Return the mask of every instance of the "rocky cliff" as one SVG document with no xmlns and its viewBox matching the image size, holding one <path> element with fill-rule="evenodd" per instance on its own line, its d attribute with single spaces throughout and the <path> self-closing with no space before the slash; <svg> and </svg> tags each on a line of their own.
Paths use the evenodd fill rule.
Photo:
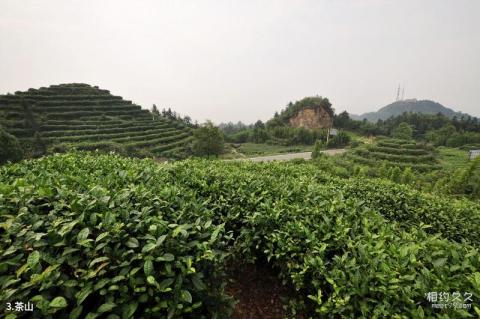
<svg viewBox="0 0 480 319">
<path fill-rule="evenodd" d="M 328 128 L 332 127 L 333 118 L 331 116 L 323 107 L 319 106 L 315 107 L 307 107 L 300 110 L 295 114 L 289 118 L 289 125 L 293 127 L 302 127 L 310 129 Z"/>
</svg>

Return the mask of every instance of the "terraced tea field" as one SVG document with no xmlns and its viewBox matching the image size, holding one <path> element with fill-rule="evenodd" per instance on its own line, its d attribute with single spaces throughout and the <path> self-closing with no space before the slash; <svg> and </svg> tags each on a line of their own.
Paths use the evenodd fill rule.
<svg viewBox="0 0 480 319">
<path fill-rule="evenodd" d="M 400 167 L 410 167 L 415 170 L 422 171 L 429 171 L 440 168 L 434 148 L 428 145 L 411 141 L 392 139 L 383 139 L 372 145 L 368 145 L 356 149 L 347 156 L 357 162 L 363 164 L 376 166 L 381 164 L 382 162 Z"/>
<path fill-rule="evenodd" d="M 24 145 L 35 147 L 35 132 L 39 133 L 42 141 L 46 144 L 50 151 L 62 151 L 74 148 L 90 150 L 97 148 L 112 148 L 116 150 L 124 150 L 124 153 L 141 153 L 169 157 L 183 151 L 184 147 L 191 137 L 191 130 L 182 123 L 158 116 L 154 118 L 150 112 L 118 96 L 111 95 L 108 90 L 104 90 L 85 84 L 63 84 L 37 89 L 30 89 L 25 92 L 17 92 L 13 95 L 0 95 L 0 124 L 10 133 L 19 138 Z"/>
</svg>

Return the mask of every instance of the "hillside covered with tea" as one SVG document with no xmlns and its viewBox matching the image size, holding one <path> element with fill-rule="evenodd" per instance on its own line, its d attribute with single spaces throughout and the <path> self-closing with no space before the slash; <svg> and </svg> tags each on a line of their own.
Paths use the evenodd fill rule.
<svg viewBox="0 0 480 319">
<path fill-rule="evenodd" d="M 130 159 L 111 154 L 94 156 L 85 152 L 50 156 L 0 167 L 0 300 L 21 300 L 34 302 L 38 310 L 31 318 L 172 318 L 229 318 L 233 307 L 231 298 L 223 287 L 230 281 L 225 267 L 230 263 L 238 273 L 242 261 L 265 262 L 292 291 L 288 298 L 289 318 L 472 318 L 480 311 L 476 303 L 480 295 L 480 207 L 478 202 L 428 194 L 384 180 L 371 181 L 360 177 L 345 179 L 335 177 L 310 164 L 229 162 L 200 160 L 191 160 L 160 164 L 148 159 Z M 435 309 L 426 296 L 430 292 L 461 293 L 461 302 L 474 304 L 468 308 Z"/>
<path fill-rule="evenodd" d="M 91 150 L 98 149 L 113 150 L 125 154 L 161 156 L 169 157 L 182 152 L 191 135 L 191 129 L 180 121 L 172 120 L 151 112 L 119 96 L 112 95 L 109 91 L 85 84 L 75 83 L 48 86 L 23 92 L 18 91 L 14 94 L 0 95 L 0 124 L 6 131 L 19 139 L 23 147 L 29 152 L 35 155 L 58 151 L 62 152 L 72 149 Z"/>
<path fill-rule="evenodd" d="M 372 145 L 367 145 L 355 149 L 347 156 L 356 162 L 377 167 L 381 164 L 385 164 L 402 168 L 410 167 L 414 170 L 421 171 L 429 171 L 440 168 L 435 152 L 435 149 L 430 145 L 424 143 L 420 143 L 410 140 L 384 139 L 380 139 L 378 142 Z"/>
</svg>

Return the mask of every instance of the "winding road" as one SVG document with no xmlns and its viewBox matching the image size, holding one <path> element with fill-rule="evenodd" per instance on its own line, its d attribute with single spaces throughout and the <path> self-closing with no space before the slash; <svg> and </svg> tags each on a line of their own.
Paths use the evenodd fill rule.
<svg viewBox="0 0 480 319">
<path fill-rule="evenodd" d="M 303 152 L 299 153 L 292 153 L 275 155 L 256 157 L 243 159 L 246 160 L 250 160 L 256 162 L 280 161 L 285 161 L 295 159 L 303 159 L 307 160 L 311 159 L 311 156 L 312 152 Z M 335 155 L 344 153 L 347 150 L 343 149 L 329 149 L 331 150 L 326 150 L 321 152 L 329 155 Z"/>
</svg>

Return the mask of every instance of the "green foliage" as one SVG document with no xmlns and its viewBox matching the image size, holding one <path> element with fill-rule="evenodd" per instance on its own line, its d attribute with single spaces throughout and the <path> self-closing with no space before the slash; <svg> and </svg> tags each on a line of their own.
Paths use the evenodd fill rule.
<svg viewBox="0 0 480 319">
<path fill-rule="evenodd" d="M 224 139 L 223 134 L 219 128 L 214 126 L 212 122 L 208 121 L 208 122 L 198 128 L 194 130 L 193 134 L 192 151 L 194 155 L 201 156 L 216 156 L 220 155 L 223 151 L 224 147 Z"/>
<path fill-rule="evenodd" d="M 367 121 L 352 120 L 346 111 L 334 116 L 334 127 L 351 131 L 365 135 L 373 135 L 378 136 L 382 135 L 391 136 L 393 131 L 403 122 L 409 124 L 413 129 L 413 138 L 418 139 L 425 140 L 437 146 L 446 145 L 448 139 L 450 139 L 449 145 L 457 147 L 462 145 L 475 144 L 480 144 L 480 123 L 479 119 L 463 115 L 459 117 L 450 117 L 440 114 L 428 114 L 407 112 L 390 117 L 385 120 L 379 120 L 375 123 Z"/>
<path fill-rule="evenodd" d="M 404 122 L 403 122 L 399 124 L 398 127 L 393 130 L 392 135 L 393 138 L 407 140 L 411 140 L 413 135 L 413 131 L 411 127 L 408 123 Z"/>
<path fill-rule="evenodd" d="M 328 99 L 318 96 L 313 97 L 307 97 L 294 103 L 290 102 L 286 108 L 279 114 L 275 113 L 274 117 L 265 124 L 259 120 L 255 124 L 247 126 L 240 122 L 236 124 L 230 123 L 221 125 L 222 129 L 226 135 L 227 142 L 238 143 L 244 143 L 248 142 L 257 143 L 265 143 L 281 145 L 313 145 L 317 139 L 326 139 L 326 134 L 325 129 L 309 129 L 302 127 L 297 128 L 289 126 L 289 119 L 301 110 L 307 108 L 320 109 L 324 110 L 327 114 L 333 118 L 334 112 Z"/>
<path fill-rule="evenodd" d="M 329 139 L 328 143 L 328 147 L 334 148 L 338 148 L 343 147 L 349 144 L 351 140 L 351 136 L 347 133 L 343 131 L 338 131 L 337 135 L 336 135 Z"/>
<path fill-rule="evenodd" d="M 437 130 L 431 130 L 426 134 L 425 139 L 435 145 L 439 146 L 458 147 L 471 144 L 476 144 L 480 143 L 480 131 L 474 132 L 461 130 L 457 130 L 453 124 L 448 124 Z"/>
<path fill-rule="evenodd" d="M 268 134 L 265 129 L 265 126 L 262 121 L 258 120 L 254 125 L 254 127 L 251 136 L 251 141 L 255 143 L 263 143 L 269 138 Z"/>
<path fill-rule="evenodd" d="M 251 132 L 247 130 L 242 131 L 238 132 L 226 137 L 226 138 L 229 142 L 238 143 L 246 143 L 249 141 L 253 140 L 253 138 L 251 138 Z"/>
<path fill-rule="evenodd" d="M 429 145 L 401 139 L 380 139 L 375 145 L 368 145 L 354 149 L 349 155 L 350 158 L 358 163 L 374 167 L 384 164 L 402 169 L 406 168 L 410 168 L 416 171 L 429 171 L 440 168 L 434 148 Z M 399 176 L 400 172 L 395 172 L 394 180 L 398 182 L 401 180 Z M 384 177 L 388 175 L 391 179 L 390 175 L 380 174 Z"/>
<path fill-rule="evenodd" d="M 315 143 L 314 149 L 311 156 L 313 160 L 314 159 L 318 159 L 320 157 L 325 156 L 323 152 L 322 151 L 326 149 L 326 146 L 324 142 L 320 140 L 317 140 Z"/>
<path fill-rule="evenodd" d="M 278 116 L 274 117 L 274 122 L 279 120 L 284 123 L 287 123 L 289 119 L 301 110 L 307 108 L 311 108 L 316 109 L 321 108 L 327 112 L 332 119 L 334 116 L 334 111 L 331 106 L 331 104 L 328 99 L 320 96 L 315 96 L 311 97 L 306 97 L 294 103 L 290 102 L 285 109 L 282 110 Z M 273 122 L 267 123 L 271 125 Z"/>
<path fill-rule="evenodd" d="M 46 154 L 47 152 L 47 146 L 43 139 L 42 138 L 39 132 L 35 132 L 33 145 L 35 150 L 34 152 L 34 156 L 41 156 Z"/>
<path fill-rule="evenodd" d="M 155 116 L 160 116 L 160 112 L 155 104 L 153 104 L 151 109 L 151 113 Z"/>
<path fill-rule="evenodd" d="M 0 164 L 5 164 L 8 160 L 13 162 L 18 161 L 23 158 L 23 151 L 18 140 L 12 135 L 5 132 L 0 126 Z"/>
<path fill-rule="evenodd" d="M 438 130 L 435 130 L 429 131 L 426 137 L 427 140 L 437 146 L 444 145 L 446 144 L 447 139 L 455 133 L 456 133 L 456 129 L 452 124 L 448 124 Z"/>
<path fill-rule="evenodd" d="M 480 157 L 475 158 L 477 159 L 472 160 L 470 164 L 465 168 L 461 168 L 457 170 L 450 176 L 446 178 L 444 182 L 445 186 L 444 187 L 448 193 L 458 195 L 465 195 L 469 197 L 480 199 Z"/>
<path fill-rule="evenodd" d="M 128 155 L 135 156 L 139 154 L 149 154 L 159 157 L 166 157 L 174 154 L 185 153 L 186 146 L 191 136 L 191 125 L 189 117 L 181 118 L 174 112 L 170 111 L 168 116 L 160 113 L 156 106 L 152 107 L 152 111 L 145 110 L 129 101 L 123 99 L 119 96 L 112 96 L 109 91 L 99 89 L 86 84 L 74 83 L 70 84 L 54 85 L 47 88 L 31 89 L 26 92 L 17 92 L 13 95 L 0 95 L 0 122 L 7 132 L 17 137 L 25 148 L 25 157 L 36 157 L 47 153 L 51 150 L 85 149 L 85 145 L 96 145 L 120 144 L 123 149 L 133 151 Z"/>
<path fill-rule="evenodd" d="M 321 172 L 315 164 L 227 162 L 190 160 L 161 165 L 149 160 L 134 160 L 111 155 L 94 156 L 81 153 L 53 156 L 0 167 L 0 300 L 31 300 L 39 310 L 33 316 L 53 318 L 70 316 L 79 318 L 101 316 L 132 318 L 227 318 L 231 305 L 223 289 L 226 281 L 222 268 L 229 257 L 250 259 L 265 258 L 287 284 L 297 289 L 289 304 L 309 317 L 424 318 L 462 318 L 475 313 L 473 309 L 449 309 L 439 312 L 426 301 L 425 294 L 430 291 L 471 292 L 476 300 L 480 295 L 479 284 L 480 254 L 477 247 L 480 242 L 480 206 L 475 202 L 425 194 L 388 181 L 359 178 L 342 179 Z"/>
<path fill-rule="evenodd" d="M 1 300 L 29 300 L 35 304 L 34 318 L 48 318 L 67 317 L 72 314 L 79 318 L 91 317 L 106 313 L 124 318 L 177 318 L 190 315 L 196 318 L 211 318 L 228 312 L 229 302 L 218 282 L 223 276 L 223 260 L 228 255 L 225 247 L 228 237 L 222 225 L 215 223 L 193 199 L 181 205 L 182 192 L 159 181 L 167 177 L 154 162 L 130 162 L 114 156 L 94 157 L 84 154 L 73 156 L 56 156 L 23 165 L 11 166 L 0 172 L 0 252 L 0 272 Z M 11 174 L 22 175 L 22 179 L 8 180 Z"/>
<path fill-rule="evenodd" d="M 403 171 L 400 178 L 400 183 L 405 184 L 411 184 L 413 183 L 415 179 L 415 175 L 411 167 L 406 167 Z"/>
<path fill-rule="evenodd" d="M 430 100 L 425 100 L 409 99 L 407 100 L 402 100 L 394 102 L 380 109 L 376 112 L 372 112 L 363 114 L 362 117 L 370 121 L 375 122 L 379 120 L 387 120 L 393 117 L 401 116 L 406 114 L 435 117 L 439 115 L 446 118 L 450 118 L 463 116 L 464 114 L 449 109 L 440 104 Z"/>
</svg>

